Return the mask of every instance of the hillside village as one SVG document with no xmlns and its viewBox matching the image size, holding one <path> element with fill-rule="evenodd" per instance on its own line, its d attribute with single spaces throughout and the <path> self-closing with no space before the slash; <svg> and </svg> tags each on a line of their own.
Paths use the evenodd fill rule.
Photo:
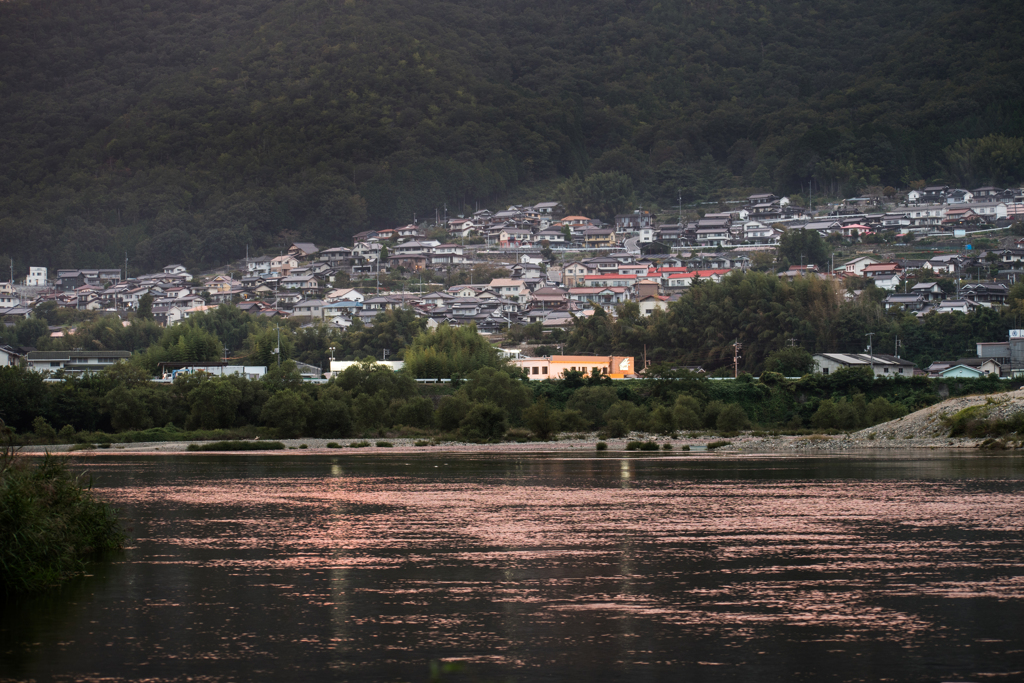
<svg viewBox="0 0 1024 683">
<path fill-rule="evenodd" d="M 634 301 L 642 317 L 664 309 L 698 281 L 718 281 L 733 270 L 772 269 L 782 278 L 825 277 L 851 282 L 848 296 L 854 297 L 871 284 L 886 292 L 884 308 L 905 310 L 920 316 L 1004 305 L 1011 285 L 1024 270 L 1024 239 L 1014 243 L 1005 230 L 993 234 L 1008 246 L 986 250 L 969 248 L 968 235 L 983 237 L 1024 217 L 1024 191 L 985 187 L 970 191 L 940 186 L 911 191 L 894 207 L 880 194 L 846 200 L 822 216 L 773 194 L 755 194 L 735 206 L 722 205 L 692 221 L 659 222 L 653 213 L 641 209 L 615 216 L 612 225 L 581 215 L 568 215 L 560 203 L 550 201 L 493 212 L 486 210 L 442 222 L 360 232 L 346 246 L 294 242 L 278 255 L 255 255 L 211 273 L 193 275 L 180 263 L 168 264 L 161 272 L 130 275 L 117 268 L 73 269 L 32 267 L 22 283 L 0 283 L 0 315 L 8 324 L 46 302 L 81 311 L 114 311 L 125 317 L 145 304 L 158 324 L 170 327 L 193 315 L 227 303 L 254 315 L 344 330 L 357 321 L 368 327 L 382 310 L 406 308 L 427 319 L 427 327 L 474 325 L 484 335 L 498 335 L 514 326 L 535 325 L 543 331 L 567 330 L 598 307 L 614 317 L 622 304 Z M 842 255 L 824 267 L 778 259 L 783 234 L 798 230 L 815 232 Z M 961 242 L 962 248 L 931 253 L 928 258 L 884 258 L 885 252 L 929 239 Z M 932 375 L 956 367 L 981 367 L 977 359 L 959 359 L 928 368 Z M 7 349 L 8 363 L 20 357 L 16 349 Z M 895 363 L 899 373 L 923 372 Z M 819 358 L 820 369 L 836 360 Z M 956 281 L 954 292 L 939 283 Z"/>
</svg>

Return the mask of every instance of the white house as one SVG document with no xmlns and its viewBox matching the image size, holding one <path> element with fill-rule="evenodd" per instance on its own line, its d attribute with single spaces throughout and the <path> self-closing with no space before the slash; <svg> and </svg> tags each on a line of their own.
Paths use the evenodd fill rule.
<svg viewBox="0 0 1024 683">
<path fill-rule="evenodd" d="M 30 267 L 28 275 L 25 282 L 26 286 L 43 287 L 47 286 L 48 269 L 45 267 Z"/>
<path fill-rule="evenodd" d="M 865 354 L 820 353 L 813 356 L 817 374 L 832 374 L 837 370 L 843 368 L 870 367 L 875 377 L 912 376 L 916 366 L 911 362 L 885 354 Z"/>
<path fill-rule="evenodd" d="M 61 370 L 69 374 L 82 374 L 99 371 L 116 363 L 129 359 L 132 353 L 128 351 L 31 351 L 26 356 L 26 362 L 29 368 L 37 372 L 55 372 Z"/>
<path fill-rule="evenodd" d="M 863 276 L 865 267 L 873 265 L 879 265 L 878 261 L 870 257 L 862 256 L 847 262 L 844 266 L 844 270 L 847 275 L 858 276 L 858 277 Z"/>
</svg>

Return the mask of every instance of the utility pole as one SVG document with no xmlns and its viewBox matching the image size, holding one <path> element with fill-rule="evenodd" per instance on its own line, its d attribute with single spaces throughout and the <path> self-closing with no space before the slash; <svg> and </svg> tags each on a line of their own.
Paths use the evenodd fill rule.
<svg viewBox="0 0 1024 683">
<path fill-rule="evenodd" d="M 277 358 L 277 365 L 280 369 L 281 361 L 281 353 L 280 330 L 280 326 L 278 323 L 277 328 L 277 347 L 275 351 Z"/>
<path fill-rule="evenodd" d="M 734 350 L 734 378 L 738 378 L 738 362 L 742 356 L 739 355 L 739 352 L 742 346 L 738 341 L 733 344 Z"/>
<path fill-rule="evenodd" d="M 872 347 L 873 335 L 876 334 L 872 332 L 865 335 L 869 337 L 869 346 L 868 348 L 872 374 L 874 374 L 873 361 L 873 345 Z"/>
<path fill-rule="evenodd" d="M 789 348 L 790 347 L 794 347 L 796 346 L 797 338 L 788 338 L 787 340 Z"/>
</svg>

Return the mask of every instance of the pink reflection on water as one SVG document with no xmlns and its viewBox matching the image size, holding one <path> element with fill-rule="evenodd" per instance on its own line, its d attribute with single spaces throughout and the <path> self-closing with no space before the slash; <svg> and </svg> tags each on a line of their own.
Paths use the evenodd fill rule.
<svg viewBox="0 0 1024 683">
<path fill-rule="evenodd" d="M 1024 524 L 1019 498 L 1014 494 L 966 492 L 962 483 L 824 482 L 795 483 L 705 482 L 633 482 L 631 489 L 428 481 L 399 477 L 355 477 L 237 480 L 175 486 L 103 490 L 121 506 L 141 508 L 156 502 L 174 502 L 185 515 L 148 521 L 138 540 L 163 546 L 167 552 L 135 561 L 234 567 L 244 572 L 287 570 L 453 570 L 464 566 L 492 570 L 505 580 L 457 581 L 440 572 L 423 581 L 402 578 L 350 593 L 371 594 L 381 605 L 413 607 L 432 601 L 540 606 L 547 618 L 598 613 L 609 620 L 638 617 L 706 629 L 727 626 L 739 634 L 767 624 L 846 629 L 848 638 L 869 631 L 895 641 L 935 627 L 925 619 L 879 603 L 879 595 L 1024 599 L 1024 579 L 992 573 L 1000 567 L 1020 568 L 1019 548 L 977 535 L 966 541 L 963 532 L 1016 533 Z M 421 616 L 404 612 L 364 618 L 376 626 L 423 621 L 437 645 L 456 641 L 472 619 L 457 614 Z M 174 548 L 209 551 L 202 560 L 178 558 Z M 951 568 L 973 575 L 963 582 L 937 580 Z M 677 582 L 672 598 L 652 585 Z"/>
</svg>

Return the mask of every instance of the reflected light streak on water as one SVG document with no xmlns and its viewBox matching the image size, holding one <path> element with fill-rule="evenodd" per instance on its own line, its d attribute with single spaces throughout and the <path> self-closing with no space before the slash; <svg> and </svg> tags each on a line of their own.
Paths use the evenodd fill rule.
<svg viewBox="0 0 1024 683">
<path fill-rule="evenodd" d="M 844 479 L 818 475 L 781 480 L 770 474 L 695 478 L 673 464 L 612 460 L 594 463 L 514 463 L 395 474 L 395 464 L 343 466 L 314 460 L 283 473 L 249 469 L 273 460 L 254 458 L 219 464 L 216 472 L 147 471 L 143 480 L 97 489 L 132 514 L 137 537 L 125 560 L 92 582 L 70 610 L 79 616 L 60 621 L 62 646 L 18 644 L 5 620 L 5 648 L 26 658 L 25 673 L 111 680 L 179 680 L 196 674 L 214 679 L 278 680 L 300 671 L 307 680 L 424 680 L 427 660 L 441 656 L 469 661 L 479 680 L 515 675 L 546 680 L 623 680 L 689 675 L 709 680 L 934 680 L 960 677 L 1010 680 L 1024 669 L 1024 578 L 1022 478 Z M 110 461 L 100 482 L 127 476 L 129 466 Z M 116 662 L 90 650 L 100 639 L 121 653 Z"/>
</svg>

